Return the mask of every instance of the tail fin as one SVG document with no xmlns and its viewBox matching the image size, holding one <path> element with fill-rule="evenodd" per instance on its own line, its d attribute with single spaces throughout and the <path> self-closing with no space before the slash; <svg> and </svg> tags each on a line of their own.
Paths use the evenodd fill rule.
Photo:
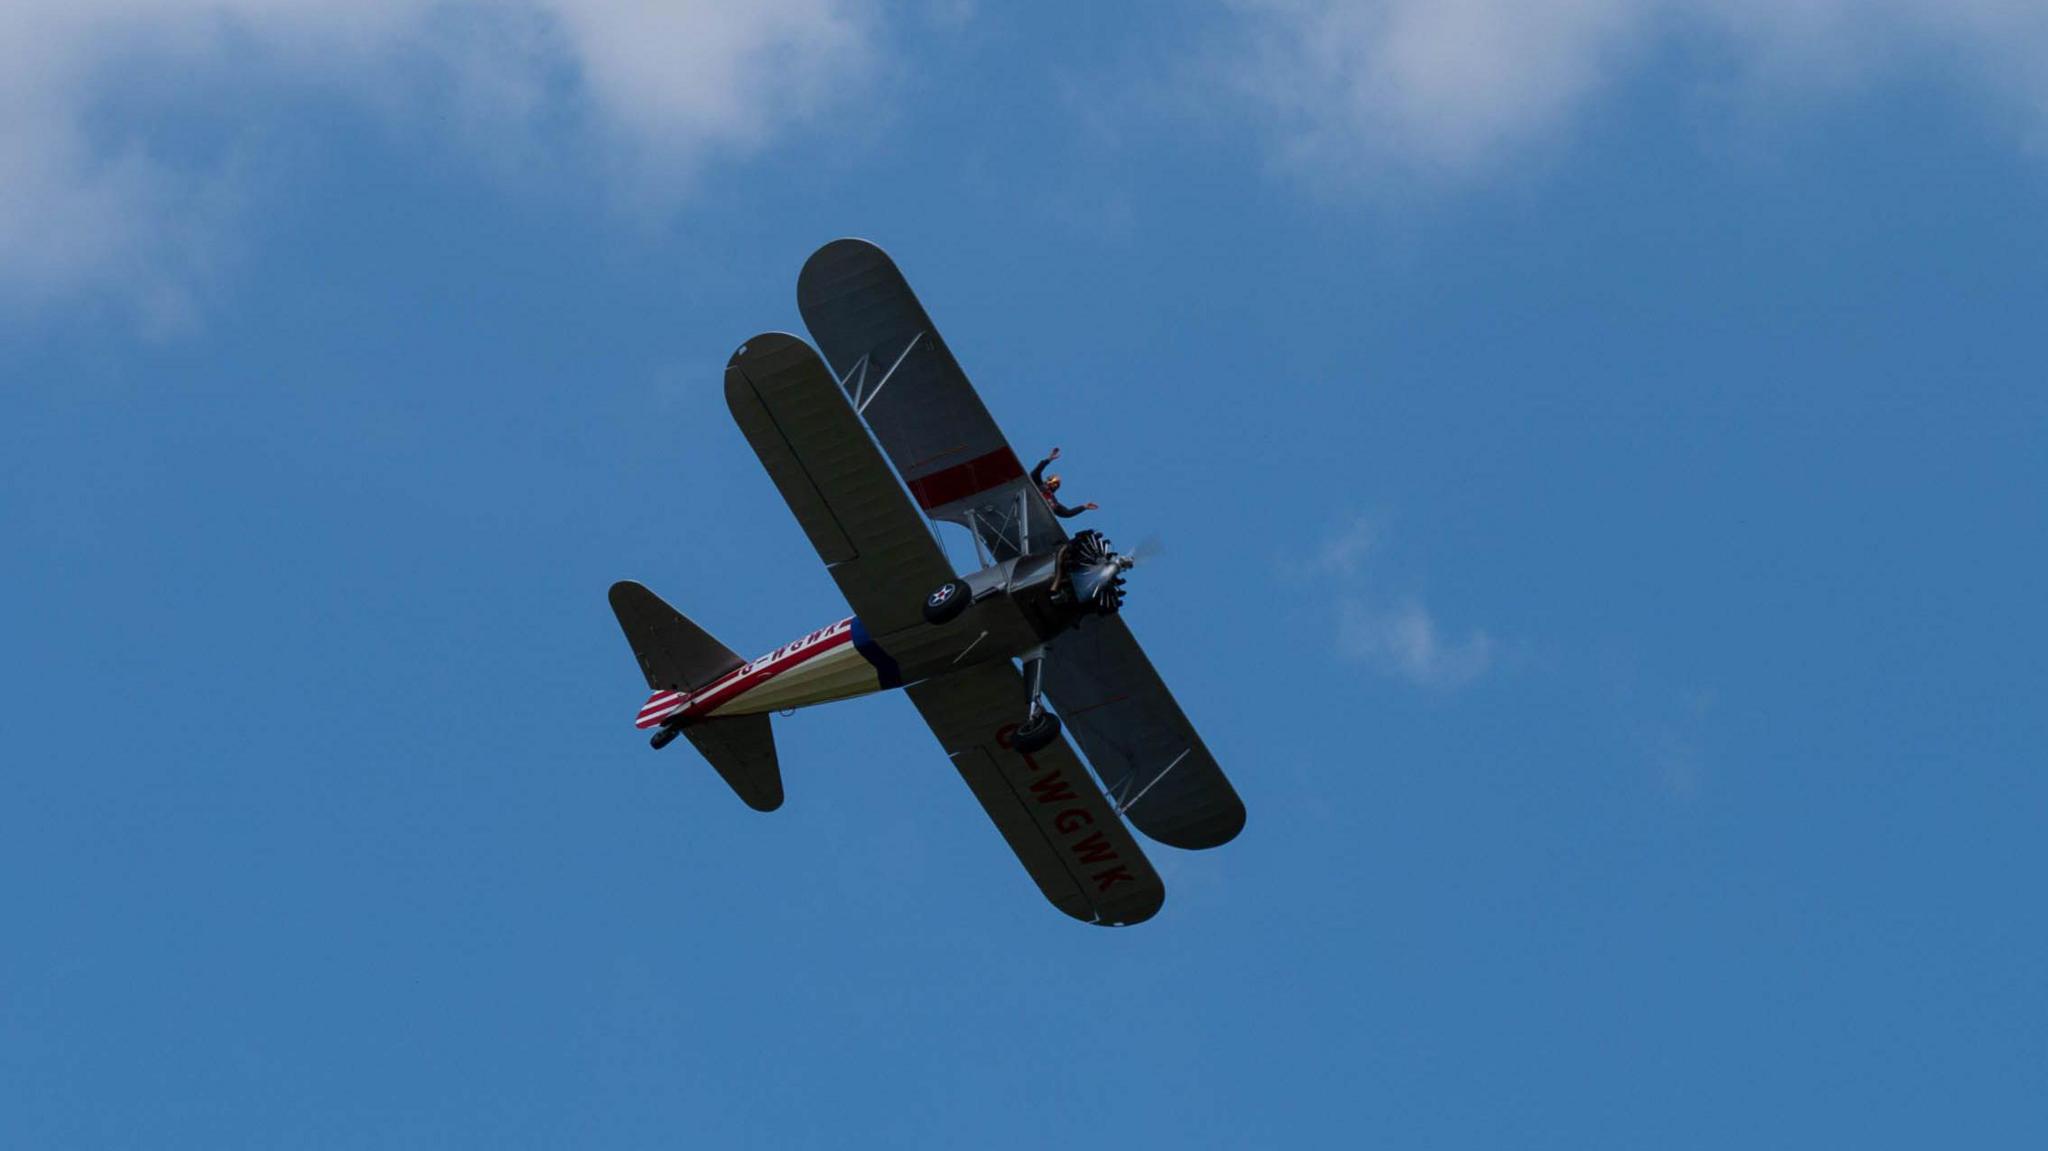
<svg viewBox="0 0 2048 1151">
<path fill-rule="evenodd" d="M 743 663 L 742 659 L 638 582 L 620 581 L 611 587 L 608 599 L 653 692 L 696 692 Z M 756 810 L 769 811 L 781 806 L 784 795 L 768 716 L 760 715 L 704 720 L 682 730 L 743 801 Z"/>
</svg>

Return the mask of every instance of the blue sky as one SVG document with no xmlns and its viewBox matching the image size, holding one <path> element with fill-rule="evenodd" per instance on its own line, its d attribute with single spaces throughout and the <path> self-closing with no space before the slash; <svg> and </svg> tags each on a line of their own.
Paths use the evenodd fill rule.
<svg viewBox="0 0 2048 1151">
<path fill-rule="evenodd" d="M 10 1146 L 1372 1145 L 1445 1147 L 2038 1146 L 2048 1134 L 2044 585 L 2043 312 L 2048 300 L 2048 16 L 2020 3 L 1271 3 L 1215 8 L 856 3 L 457 5 L 27 2 L 0 26 L 0 640 L 4 640 L 0 1140 Z M 1158 919 L 1124 932 L 1083 929 L 1044 905 L 904 700 L 873 697 L 777 720 L 788 805 L 750 813 L 684 745 L 653 754 L 630 721 L 645 691 L 603 596 L 612 579 L 641 578 L 746 654 L 838 617 L 844 606 L 723 409 L 719 367 L 755 331 L 799 328 L 793 280 L 812 248 L 850 233 L 890 248 L 1021 452 L 1063 445 L 1070 488 L 1119 541 L 1164 540 L 1125 611 L 1248 802 L 1244 836 L 1213 853 L 1152 852 L 1170 892 Z"/>
</svg>

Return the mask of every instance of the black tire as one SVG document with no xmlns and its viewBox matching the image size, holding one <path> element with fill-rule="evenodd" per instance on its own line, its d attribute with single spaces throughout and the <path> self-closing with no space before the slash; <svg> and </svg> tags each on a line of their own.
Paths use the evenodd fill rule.
<svg viewBox="0 0 2048 1151">
<path fill-rule="evenodd" d="M 1022 754 L 1029 755 L 1045 748 L 1059 738 L 1061 731 L 1061 724 L 1058 718 L 1049 711 L 1041 711 L 1035 719 L 1028 720 L 1016 729 L 1012 736 L 1011 745 L 1014 750 Z"/>
<path fill-rule="evenodd" d="M 954 579 L 945 583 L 928 595 L 924 603 L 924 616 L 929 624 L 942 625 L 958 617 L 971 605 L 971 591 L 964 580 Z"/>
</svg>

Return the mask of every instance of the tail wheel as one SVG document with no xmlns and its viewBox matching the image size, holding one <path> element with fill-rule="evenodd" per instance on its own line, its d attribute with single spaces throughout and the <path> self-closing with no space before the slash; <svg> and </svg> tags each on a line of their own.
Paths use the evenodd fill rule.
<svg viewBox="0 0 2048 1151">
<path fill-rule="evenodd" d="M 1011 747 L 1018 752 L 1028 755 L 1043 749 L 1059 738 L 1061 731 L 1061 724 L 1058 718 L 1049 711 L 1041 711 L 1016 729 L 1011 738 Z"/>
<path fill-rule="evenodd" d="M 964 580 L 955 579 L 943 584 L 928 595 L 923 608 L 925 618 L 930 624 L 940 625 L 950 622 L 964 612 L 971 602 L 971 591 Z"/>
</svg>

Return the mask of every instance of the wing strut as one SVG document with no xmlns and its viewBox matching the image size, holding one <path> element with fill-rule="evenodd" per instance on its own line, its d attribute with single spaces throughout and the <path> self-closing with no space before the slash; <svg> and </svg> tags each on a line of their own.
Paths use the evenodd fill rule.
<svg viewBox="0 0 2048 1151">
<path fill-rule="evenodd" d="M 1130 791 L 1130 785 L 1135 779 L 1135 775 L 1127 775 L 1120 781 L 1118 786 L 1105 793 L 1105 797 L 1111 799 L 1119 816 L 1123 816 L 1169 773 L 1189 756 L 1192 749 L 1185 749 L 1138 792 L 1127 800 L 1121 798 L 1121 793 Z"/>
<path fill-rule="evenodd" d="M 853 369 L 848 372 L 847 377 L 840 380 L 841 387 L 851 396 L 856 412 L 864 414 L 868 406 L 879 394 L 915 348 L 929 333 L 925 330 L 920 330 L 909 341 L 891 365 L 874 384 L 871 390 L 866 386 L 871 357 L 864 353 Z"/>
</svg>

